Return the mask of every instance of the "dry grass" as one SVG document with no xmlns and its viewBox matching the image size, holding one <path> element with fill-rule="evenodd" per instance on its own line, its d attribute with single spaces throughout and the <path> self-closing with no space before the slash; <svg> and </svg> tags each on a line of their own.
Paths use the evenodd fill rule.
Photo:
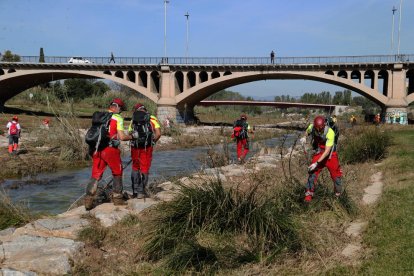
<svg viewBox="0 0 414 276">
<path fill-rule="evenodd" d="M 14 204 L 10 199 L 5 192 L 1 190 L 0 193 L 0 230 L 2 230 L 11 227 L 19 227 L 31 221 L 35 218 L 29 211 L 27 208 L 21 205 Z"/>
</svg>

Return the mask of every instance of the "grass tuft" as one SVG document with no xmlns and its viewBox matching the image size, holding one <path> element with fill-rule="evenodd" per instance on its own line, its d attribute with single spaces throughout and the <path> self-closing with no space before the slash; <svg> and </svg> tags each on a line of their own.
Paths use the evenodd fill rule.
<svg viewBox="0 0 414 276">
<path fill-rule="evenodd" d="M 257 186 L 249 187 L 246 192 L 235 189 L 225 189 L 220 181 L 211 181 L 202 187 L 192 186 L 183 186 L 180 195 L 173 201 L 158 205 L 157 219 L 154 219 L 144 250 L 151 259 L 169 258 L 173 255 L 174 262 L 169 262 L 165 264 L 179 263 L 197 269 L 204 266 L 204 261 L 211 265 L 214 254 L 209 252 L 213 248 L 205 248 L 193 242 L 188 245 L 189 241 L 195 241 L 198 233 L 203 232 L 212 233 L 220 235 L 227 233 L 234 235 L 244 235 L 248 237 L 246 243 L 252 246 L 250 252 L 256 251 L 265 252 L 281 249 L 292 250 L 299 248 L 296 226 L 287 210 L 280 211 L 273 201 L 258 193 Z M 178 256 L 189 256 L 197 256 L 198 264 L 187 260 L 177 261 Z M 202 259 L 203 255 L 207 260 Z M 184 268 L 180 264 L 180 269 Z"/>
<path fill-rule="evenodd" d="M 376 161 L 381 159 L 385 157 L 387 149 L 391 143 L 391 138 L 388 132 L 381 132 L 378 128 L 374 127 L 365 128 L 362 132 L 351 133 L 354 137 L 346 140 L 346 145 L 342 148 L 341 153 L 342 161 L 345 163 L 359 163 L 366 162 L 371 160 Z"/>
<path fill-rule="evenodd" d="M 2 230 L 11 227 L 19 227 L 31 221 L 32 220 L 32 216 L 29 211 L 29 210 L 21 206 L 14 204 L 10 199 L 4 192 L 0 191 L 0 230 Z"/>
</svg>

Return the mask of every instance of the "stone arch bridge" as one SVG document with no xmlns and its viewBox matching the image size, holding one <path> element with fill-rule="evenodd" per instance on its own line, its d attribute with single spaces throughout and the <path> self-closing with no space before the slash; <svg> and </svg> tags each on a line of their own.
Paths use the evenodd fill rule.
<svg viewBox="0 0 414 276">
<path fill-rule="evenodd" d="M 182 118 L 193 118 L 193 107 L 207 97 L 225 88 L 245 83 L 268 79 L 311 80 L 337 85 L 354 91 L 370 99 L 380 105 L 385 112 L 401 112 L 402 116 L 407 113 L 407 108 L 414 100 L 414 55 L 384 55 L 382 56 L 348 56 L 326 57 L 277 57 L 274 64 L 267 58 L 117 58 L 115 64 L 107 64 L 107 58 L 88 58 L 89 63 L 71 64 L 67 63 L 68 57 L 46 57 L 46 63 L 38 63 L 39 57 L 22 57 L 21 62 L 0 62 L 0 109 L 12 97 L 29 88 L 40 84 L 52 81 L 71 78 L 96 78 L 110 80 L 126 86 L 143 95 L 157 104 L 158 108 L 158 116 L 161 121 L 168 117 L 175 118 L 177 122 L 182 122 Z"/>
</svg>

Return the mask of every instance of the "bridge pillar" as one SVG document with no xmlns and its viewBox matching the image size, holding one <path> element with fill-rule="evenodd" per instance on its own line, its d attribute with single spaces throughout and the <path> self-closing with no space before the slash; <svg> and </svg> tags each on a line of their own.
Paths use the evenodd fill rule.
<svg viewBox="0 0 414 276">
<path fill-rule="evenodd" d="M 408 124 L 407 116 L 408 112 L 408 104 L 406 100 L 407 93 L 406 80 L 406 72 L 403 68 L 403 64 L 399 63 L 394 64 L 391 76 L 391 85 L 392 89 L 388 94 L 388 101 L 385 106 L 385 119 L 386 123 L 397 124 Z"/>
<path fill-rule="evenodd" d="M 175 105 L 158 105 L 157 110 L 157 116 L 158 118 L 161 123 L 165 121 L 168 117 L 171 121 L 172 119 L 174 123 L 181 124 L 185 123 L 186 124 L 192 124 L 196 121 L 194 113 L 194 107 L 187 107 L 186 105 L 181 107 L 182 106 L 178 107 Z"/>
<path fill-rule="evenodd" d="M 182 124 L 185 123 L 192 123 L 194 120 L 194 115 L 193 106 L 189 106 L 185 105 L 181 106 L 178 106 L 175 101 L 176 88 L 175 85 L 174 74 L 170 70 L 170 66 L 162 65 L 161 68 L 161 76 L 160 97 L 157 103 L 157 116 L 161 124 L 166 118 L 172 119 L 174 123 Z"/>
<path fill-rule="evenodd" d="M 408 108 L 400 107 L 387 107 L 385 110 L 385 122 L 391 124 L 396 124 L 407 125 L 408 123 Z"/>
</svg>

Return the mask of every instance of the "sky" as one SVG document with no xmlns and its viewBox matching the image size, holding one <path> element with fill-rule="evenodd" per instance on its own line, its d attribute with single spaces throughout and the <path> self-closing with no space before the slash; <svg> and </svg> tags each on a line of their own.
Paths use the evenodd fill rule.
<svg viewBox="0 0 414 276">
<path fill-rule="evenodd" d="M 188 57 L 268 57 L 271 51 L 275 51 L 277 57 L 383 55 L 396 53 L 400 41 L 400 54 L 414 54 L 414 0 L 402 0 L 401 27 L 399 32 L 400 0 L 254 0 L 169 0 L 165 19 L 165 0 L 0 0 L 0 53 L 9 50 L 22 56 L 39 55 L 39 48 L 43 47 L 46 56 L 78 56 L 109 57 L 112 51 L 116 57 L 160 57 L 164 55 L 164 43 L 166 42 L 167 56 L 184 57 L 188 45 Z M 227 89 L 257 98 L 267 98 L 285 94 L 299 96 L 306 92 L 343 91 L 341 87 L 311 81 L 267 80 L 240 85 Z M 392 19 L 392 9 L 394 5 L 397 9 L 394 20 L 394 52 L 391 51 Z M 165 24 L 167 37 L 164 41 Z M 189 16 L 188 21 L 185 15 L 188 11 Z"/>
</svg>

